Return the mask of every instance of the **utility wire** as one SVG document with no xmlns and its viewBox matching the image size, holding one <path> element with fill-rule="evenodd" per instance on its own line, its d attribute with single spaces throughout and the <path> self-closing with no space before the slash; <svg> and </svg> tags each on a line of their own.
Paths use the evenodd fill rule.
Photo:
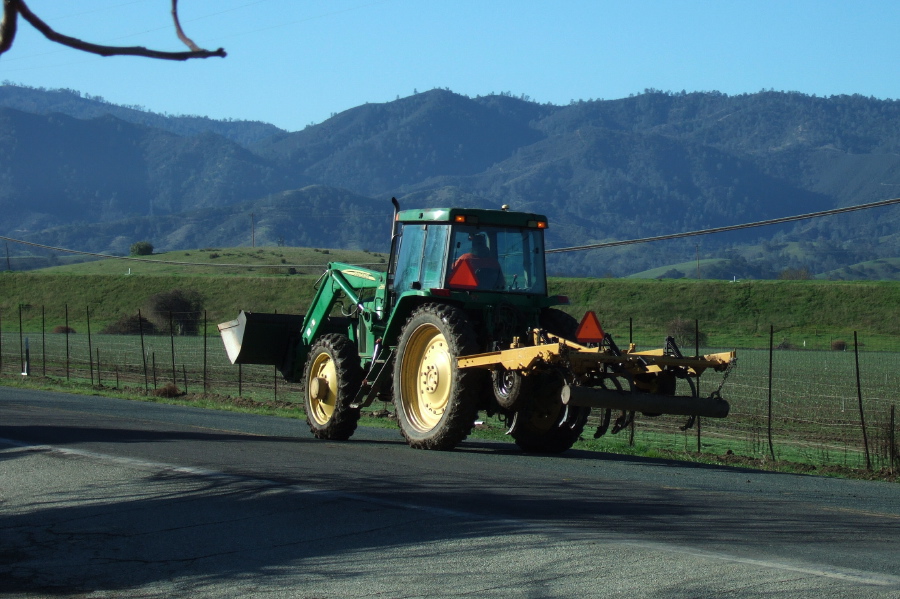
<svg viewBox="0 0 900 599">
<path fill-rule="evenodd" d="M 546 254 L 589 250 L 704 235 L 785 223 L 886 206 L 900 203 L 900 197 L 871 203 L 761 221 L 694 231 L 651 237 L 545 250 Z M 299 268 L 324 267 L 324 264 L 289 265 L 285 264 L 247 264 L 201 263 L 118 256 L 62 248 L 35 243 L 3 236 L 0 236 L 2 240 L 50 250 L 97 257 L 122 260 L 188 266 L 239 267 L 262 267 Z M 361 263 L 360 266 L 380 265 L 384 263 Z"/>
<path fill-rule="evenodd" d="M 666 235 L 628 240 L 608 242 L 579 246 L 551 249 L 546 250 L 546 254 L 589 250 L 666 240 L 726 232 L 790 222 L 880 207 L 900 203 L 900 197 L 877 202 L 798 215 L 748 223 Z"/>
</svg>

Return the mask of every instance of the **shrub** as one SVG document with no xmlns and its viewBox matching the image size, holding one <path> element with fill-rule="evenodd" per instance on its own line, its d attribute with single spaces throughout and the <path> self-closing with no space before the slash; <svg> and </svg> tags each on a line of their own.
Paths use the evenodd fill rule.
<svg viewBox="0 0 900 599">
<path fill-rule="evenodd" d="M 152 255 L 154 250 L 154 246 L 150 243 L 146 241 L 140 241 L 136 242 L 130 246 L 130 254 L 136 256 Z"/>
<path fill-rule="evenodd" d="M 58 325 L 52 329 L 52 333 L 57 334 L 65 334 L 67 333 L 72 334 L 76 333 L 75 329 L 71 327 L 63 325 Z"/>
<path fill-rule="evenodd" d="M 787 268 L 779 273 L 778 278 L 780 280 L 811 280 L 813 276 L 807 268 Z"/>
<path fill-rule="evenodd" d="M 831 349 L 835 351 L 844 351 L 847 349 L 847 345 L 846 341 L 838 339 L 831 342 Z"/>
<path fill-rule="evenodd" d="M 685 273 L 679 270 L 675 269 L 670 269 L 658 277 L 660 279 L 679 279 L 685 277 Z"/>
<path fill-rule="evenodd" d="M 156 325 L 145 317 L 134 314 L 127 314 L 122 316 L 116 321 L 110 324 L 100 332 L 103 334 L 138 335 L 142 332 L 146 335 L 154 335 L 159 333 Z"/>
<path fill-rule="evenodd" d="M 682 347 L 694 347 L 697 342 L 701 345 L 706 345 L 708 342 L 708 335 L 702 331 L 696 332 L 696 328 L 695 321 L 677 317 L 666 325 L 667 335 L 673 337 L 678 345 Z"/>
<path fill-rule="evenodd" d="M 147 311 L 148 317 L 160 332 L 169 332 L 170 322 L 170 313 L 175 335 L 198 335 L 201 311 L 203 310 L 203 298 L 197 291 L 180 289 L 175 288 L 169 291 L 157 293 L 149 298 L 147 302 Z"/>
<path fill-rule="evenodd" d="M 182 392 L 172 383 L 167 383 L 167 384 L 159 388 L 152 391 L 152 395 L 159 397 L 174 398 L 182 395 Z"/>
</svg>

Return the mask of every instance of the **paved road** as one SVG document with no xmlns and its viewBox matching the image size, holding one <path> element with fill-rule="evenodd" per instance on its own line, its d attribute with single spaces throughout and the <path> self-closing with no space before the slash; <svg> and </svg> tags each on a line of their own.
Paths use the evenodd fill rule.
<svg viewBox="0 0 900 599">
<path fill-rule="evenodd" d="M 523 455 L 506 443 L 468 442 L 452 453 L 409 450 L 396 431 L 362 428 L 349 443 L 315 441 L 298 421 L 135 402 L 0 388 L 0 596 L 148 597 L 762 597 L 900 597 L 900 489 L 897 485 L 767 473 L 574 451 L 552 457 Z"/>
</svg>

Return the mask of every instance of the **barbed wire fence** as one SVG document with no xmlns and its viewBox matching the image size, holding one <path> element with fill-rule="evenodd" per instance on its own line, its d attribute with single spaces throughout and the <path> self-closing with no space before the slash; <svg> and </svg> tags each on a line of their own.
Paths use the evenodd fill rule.
<svg viewBox="0 0 900 599">
<path fill-rule="evenodd" d="M 699 347 L 701 354 L 737 349 L 738 365 L 729 375 L 723 393 L 732 408 L 726 419 L 699 418 L 689 424 L 684 417 L 635 415 L 634 424 L 615 435 L 608 433 L 597 441 L 611 449 L 627 445 L 662 450 L 742 456 L 761 460 L 788 461 L 818 467 L 833 465 L 861 469 L 894 471 L 899 465 L 896 444 L 895 405 L 900 383 L 900 339 L 880 339 L 871 346 L 851 329 L 840 335 L 808 331 L 769 329 L 768 348 Z M 157 327 L 157 334 L 112 334 L 103 331 L 116 318 L 85 307 L 77 311 L 67 307 L 63 313 L 48 313 L 41 307 L 22 305 L 15 314 L 0 313 L 0 375 L 39 377 L 84 383 L 99 387 L 156 391 L 170 384 L 185 393 L 239 397 L 301 405 L 300 384 L 285 381 L 273 366 L 232 366 L 228 360 L 215 323 L 231 320 L 234 316 L 207 312 L 168 314 L 169 327 Z M 724 374 L 706 371 L 699 381 L 698 395 L 706 396 L 719 386 Z M 186 315 L 198 321 L 197 335 L 180 335 L 174 323 Z M 601 410 L 594 410 L 583 437 L 589 439 L 602 417 Z M 680 380 L 678 394 L 691 394 L 688 384 Z"/>
</svg>

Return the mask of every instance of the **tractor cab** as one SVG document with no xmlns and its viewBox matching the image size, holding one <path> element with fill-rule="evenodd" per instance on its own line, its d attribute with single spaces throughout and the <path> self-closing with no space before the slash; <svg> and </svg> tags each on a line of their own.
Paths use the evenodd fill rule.
<svg viewBox="0 0 900 599">
<path fill-rule="evenodd" d="M 394 297 L 413 291 L 447 290 L 488 292 L 512 294 L 546 295 L 546 286 L 543 232 L 547 225 L 546 217 L 537 214 L 508 212 L 503 210 L 461 209 L 430 209 L 398 211 L 391 267 Z"/>
</svg>

